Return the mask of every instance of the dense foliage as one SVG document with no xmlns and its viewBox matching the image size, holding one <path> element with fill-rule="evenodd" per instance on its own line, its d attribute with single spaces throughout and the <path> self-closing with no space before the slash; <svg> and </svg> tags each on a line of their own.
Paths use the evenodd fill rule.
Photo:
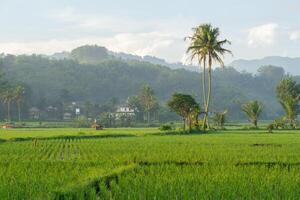
<svg viewBox="0 0 300 200">
<path fill-rule="evenodd" d="M 296 121 L 295 121 L 297 117 L 300 112 L 299 104 L 300 98 L 300 85 L 295 82 L 297 81 L 291 80 L 293 79 L 289 77 L 282 80 L 281 80 L 277 87 L 277 95 L 278 99 L 284 110 L 286 119 L 291 126 L 294 127 L 296 126 Z"/>
<path fill-rule="evenodd" d="M 255 199 L 298 199 L 300 191 L 299 186 L 300 182 L 299 173 L 300 134 L 279 134 L 269 135 L 255 130 L 251 134 L 228 131 L 224 134 L 157 136 L 158 130 L 138 129 L 124 129 L 106 130 L 99 132 L 88 129 L 67 129 L 17 130 L 1 130 L 0 138 L 11 137 L 25 137 L 14 141 L 3 141 L 0 145 L 0 199 L 99 199 L 133 199 L 151 199 L 155 197 L 159 199 L 165 199 L 169 196 L 173 199 L 218 199 L 222 198 L 229 199 L 246 198 Z M 157 134 L 143 137 L 149 131 Z M 44 137 L 34 141 L 32 137 Z M 296 130 L 288 133 L 299 133 Z"/>
<path fill-rule="evenodd" d="M 47 120 L 61 120 L 63 117 L 63 112 L 71 102 L 77 102 L 81 105 L 83 114 L 88 114 L 92 117 L 98 116 L 103 112 L 111 111 L 112 100 L 116 99 L 118 103 L 125 103 L 128 98 L 139 94 L 140 89 L 145 85 L 149 86 L 155 91 L 155 95 L 160 106 L 159 114 L 159 118 L 167 121 L 175 118 L 166 108 L 166 102 L 174 92 L 180 92 L 193 95 L 199 103 L 201 100 L 202 91 L 199 86 L 201 82 L 201 74 L 180 69 L 176 70 L 172 70 L 166 67 L 138 61 L 130 60 L 126 61 L 115 58 L 111 56 L 106 57 L 103 48 L 100 49 L 106 59 L 97 59 L 93 64 L 88 64 L 84 61 L 81 65 L 78 59 L 92 59 L 79 53 L 87 49 L 73 51 L 72 54 L 76 59 L 67 59 L 57 60 L 35 55 L 29 56 L 22 55 L 18 56 L 8 55 L 0 58 L 0 68 L 5 74 L 6 80 L 14 81 L 23 86 L 25 90 L 24 97 L 21 103 L 21 113 L 23 119 L 29 119 L 29 111 L 33 106 L 41 110 L 41 118 Z M 252 99 L 256 99 L 262 102 L 265 106 L 262 115 L 262 119 L 273 119 L 283 114 L 283 111 L 276 98 L 276 85 L 284 75 L 282 68 L 270 66 L 261 67 L 258 74 L 254 75 L 247 73 L 241 73 L 231 68 L 219 69 L 215 69 L 213 74 L 212 92 L 213 98 L 212 100 L 211 113 L 218 112 L 228 109 L 228 119 L 245 119 L 240 108 L 242 104 Z M 12 120 L 18 120 L 18 107 L 15 100 L 11 106 Z M 2 105 L 0 112 L 0 117 L 5 120 L 7 113 L 7 106 Z M 99 53 L 94 53 L 97 57 Z"/>
</svg>

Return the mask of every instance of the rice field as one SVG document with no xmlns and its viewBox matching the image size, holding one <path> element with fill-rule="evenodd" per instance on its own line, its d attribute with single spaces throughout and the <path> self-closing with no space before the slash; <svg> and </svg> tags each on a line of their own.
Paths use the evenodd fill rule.
<svg viewBox="0 0 300 200">
<path fill-rule="evenodd" d="M 88 129 L 81 130 L 75 129 L 38 129 L 33 131 L 23 130 L 1 130 L 0 135 L 1 140 L 0 147 L 0 199 L 297 199 L 300 195 L 300 131 L 283 131 L 268 135 L 265 131 L 238 131 L 234 130 L 205 134 L 177 135 L 165 135 L 155 129 L 115 129 L 98 132 Z"/>
</svg>

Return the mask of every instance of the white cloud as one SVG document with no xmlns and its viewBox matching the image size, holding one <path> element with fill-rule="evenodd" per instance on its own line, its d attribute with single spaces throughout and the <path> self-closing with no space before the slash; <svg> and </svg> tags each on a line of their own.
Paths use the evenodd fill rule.
<svg viewBox="0 0 300 200">
<path fill-rule="evenodd" d="M 55 31 L 58 31 L 57 37 L 53 39 L 34 41 L 21 41 L 0 43 L 0 49 L 6 53 L 17 54 L 30 54 L 34 53 L 43 54 L 50 54 L 61 51 L 69 51 L 79 46 L 89 44 L 95 44 L 106 47 L 111 50 L 118 52 L 123 52 L 130 53 L 142 56 L 149 55 L 160 57 L 172 62 L 177 62 L 181 60 L 186 48 L 183 38 L 188 35 L 191 28 L 196 24 L 194 20 L 189 18 L 179 16 L 171 18 L 145 20 L 147 19 L 135 19 L 131 18 L 114 16 L 112 17 L 99 14 L 87 13 L 83 13 L 71 7 L 62 10 L 54 11 L 47 15 L 48 19 L 55 23 Z M 71 39 L 67 35 L 77 35 Z M 59 35 L 65 36 L 61 39 Z"/>
<path fill-rule="evenodd" d="M 289 33 L 289 39 L 293 41 L 298 40 L 300 40 L 300 30 L 298 31 L 293 31 Z"/>
<path fill-rule="evenodd" d="M 71 40 L 52 40 L 44 41 L 22 42 L 14 42 L 0 43 L 0 49 L 5 50 L 5 53 L 16 54 L 31 54 L 35 53 L 44 54 L 51 54 L 56 52 L 65 51 L 69 51 L 79 46 L 89 44 L 97 44 L 101 46 L 104 46 L 111 50 L 118 52 L 125 52 L 142 56 L 149 55 L 166 58 L 169 61 L 173 62 L 178 61 L 181 57 L 184 50 L 184 42 L 181 38 L 171 35 L 167 33 L 157 32 L 150 32 L 148 33 L 123 33 L 108 37 L 88 37 L 79 39 Z"/>
<path fill-rule="evenodd" d="M 255 27 L 254 27 L 248 30 L 248 44 L 251 46 L 258 47 L 263 46 L 270 45 L 274 44 L 276 38 L 277 32 L 279 28 L 278 24 L 274 23 L 271 23 L 263 25 Z"/>
</svg>

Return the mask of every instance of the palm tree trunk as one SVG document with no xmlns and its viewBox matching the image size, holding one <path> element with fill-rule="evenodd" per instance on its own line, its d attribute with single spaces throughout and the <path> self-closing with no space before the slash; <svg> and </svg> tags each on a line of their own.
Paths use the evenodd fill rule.
<svg viewBox="0 0 300 200">
<path fill-rule="evenodd" d="M 183 118 L 183 129 L 185 132 L 185 126 L 186 122 L 185 118 Z"/>
<path fill-rule="evenodd" d="M 149 126 L 150 123 L 150 111 L 148 111 L 147 114 L 147 120 Z"/>
<path fill-rule="evenodd" d="M 203 64 L 202 81 L 202 85 L 203 99 L 204 109 L 206 106 L 206 60 L 204 57 Z M 199 62 L 200 64 L 200 61 Z"/>
<path fill-rule="evenodd" d="M 257 127 L 257 119 L 255 119 L 254 118 L 253 123 L 256 129 Z"/>
<path fill-rule="evenodd" d="M 192 127 L 192 123 L 191 116 L 188 117 L 189 129 L 189 133 L 191 133 Z"/>
<path fill-rule="evenodd" d="M 8 100 L 7 105 L 7 121 L 10 122 L 10 103 Z"/>
<path fill-rule="evenodd" d="M 202 84 L 203 100 L 203 105 L 206 113 L 207 102 L 206 97 L 206 58 L 204 58 L 203 61 L 203 65 L 202 80 Z M 203 121 L 203 128 L 205 132 L 206 129 L 207 119 L 207 115 L 205 114 Z"/>
<path fill-rule="evenodd" d="M 211 72 L 212 62 L 209 54 L 209 60 L 208 77 L 208 88 L 207 101 L 205 111 L 204 126 L 208 126 L 206 127 L 209 128 L 209 122 L 208 118 L 209 108 L 211 96 L 212 86 L 212 70 Z"/>
<path fill-rule="evenodd" d="M 21 106 L 19 101 L 17 102 L 18 106 L 18 117 L 20 123 L 21 121 Z"/>
</svg>

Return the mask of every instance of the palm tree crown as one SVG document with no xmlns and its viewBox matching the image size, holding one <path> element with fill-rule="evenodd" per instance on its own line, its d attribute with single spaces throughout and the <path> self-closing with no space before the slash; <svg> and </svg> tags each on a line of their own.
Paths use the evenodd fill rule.
<svg viewBox="0 0 300 200">
<path fill-rule="evenodd" d="M 260 115 L 262 111 L 262 107 L 261 103 L 260 103 L 257 101 L 252 101 L 247 103 L 243 105 L 242 106 L 242 111 L 244 111 L 248 117 L 250 121 L 254 124 L 255 127 L 257 127 L 257 124 L 258 118 Z"/>
<path fill-rule="evenodd" d="M 227 44 L 231 44 L 231 42 L 226 39 L 224 40 L 219 40 L 220 35 L 220 31 L 219 28 L 215 28 L 210 24 L 204 24 L 192 29 L 194 30 L 193 36 L 185 38 L 190 40 L 190 45 L 187 50 L 187 53 L 191 55 L 191 60 L 198 59 L 200 65 L 204 61 L 208 60 L 209 64 L 208 68 L 211 68 L 213 60 L 220 64 L 223 68 L 224 64 L 223 59 L 222 59 L 226 52 L 231 54 L 233 53 L 229 50 L 222 47 Z"/>
</svg>

